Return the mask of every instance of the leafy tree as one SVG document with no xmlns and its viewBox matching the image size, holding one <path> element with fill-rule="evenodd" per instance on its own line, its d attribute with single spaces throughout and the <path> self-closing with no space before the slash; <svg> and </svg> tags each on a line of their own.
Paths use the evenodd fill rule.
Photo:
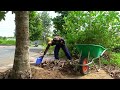
<svg viewBox="0 0 120 90">
<path fill-rule="evenodd" d="M 38 40 L 43 37 L 40 36 L 42 36 L 43 30 L 43 26 L 41 18 L 39 13 L 36 12 L 38 11 L 30 11 L 30 13 L 29 18 L 30 16 L 29 22 L 30 36 L 30 40 L 33 41 Z"/>
<path fill-rule="evenodd" d="M 6 11 L 0 11 L 0 21 L 3 20 L 5 20 L 5 14 L 8 12 Z"/>
<path fill-rule="evenodd" d="M 48 13 L 47 11 L 43 11 L 41 14 L 41 18 L 43 26 L 43 35 L 44 39 L 50 35 L 50 31 L 51 23 L 51 18 Z"/>
<path fill-rule="evenodd" d="M 64 27 L 64 29 L 66 33 L 65 37 L 67 41 L 69 44 L 69 48 L 72 52 L 73 53 L 75 49 L 75 47 L 74 49 L 75 44 L 98 44 L 103 46 L 107 48 L 114 48 L 112 47 L 119 43 L 119 39 L 118 35 L 117 35 L 120 29 L 120 21 L 119 23 L 120 18 L 119 18 L 120 16 L 118 12 L 112 11 L 90 11 L 92 12 L 84 11 L 72 11 L 66 16 L 68 17 L 64 17 L 65 22 Z"/>
<path fill-rule="evenodd" d="M 53 30 L 54 34 L 58 34 L 57 33 L 62 35 L 66 34 L 66 33 L 63 28 L 63 26 L 65 23 L 64 19 L 62 19 L 68 15 L 68 11 L 54 11 L 59 14 L 59 15 L 52 19 L 54 26 L 55 30 Z"/>
</svg>

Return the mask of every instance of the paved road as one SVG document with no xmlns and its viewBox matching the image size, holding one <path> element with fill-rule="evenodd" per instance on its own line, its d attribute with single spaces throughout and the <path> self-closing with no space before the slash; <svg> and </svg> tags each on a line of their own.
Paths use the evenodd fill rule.
<svg viewBox="0 0 120 90">
<path fill-rule="evenodd" d="M 13 64 L 14 59 L 15 47 L 13 46 L 0 46 L 0 67 L 11 64 Z M 38 46 L 40 47 L 31 47 L 30 50 L 30 56 L 33 57 L 35 56 L 32 54 L 38 54 L 42 49 L 42 47 Z"/>
</svg>

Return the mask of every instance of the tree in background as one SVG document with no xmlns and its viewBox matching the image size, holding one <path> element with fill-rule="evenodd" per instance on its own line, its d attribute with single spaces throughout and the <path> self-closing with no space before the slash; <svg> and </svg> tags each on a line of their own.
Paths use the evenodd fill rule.
<svg viewBox="0 0 120 90">
<path fill-rule="evenodd" d="M 0 21 L 3 20 L 5 20 L 5 14 L 9 11 L 0 11 Z"/>
<path fill-rule="evenodd" d="M 50 35 L 51 20 L 51 17 L 50 17 L 48 12 L 47 11 L 43 11 L 41 14 L 41 18 L 43 27 L 43 39 L 46 40 L 44 39 Z"/>
<path fill-rule="evenodd" d="M 29 18 L 29 22 L 30 36 L 30 40 L 33 41 L 42 39 L 43 27 L 44 29 L 42 22 L 42 20 L 40 14 L 36 11 L 30 11 Z"/>
<path fill-rule="evenodd" d="M 65 23 L 64 19 L 62 19 L 68 15 L 68 11 L 56 11 L 54 12 L 59 14 L 59 15 L 52 19 L 54 26 L 55 30 L 53 31 L 55 35 L 56 34 L 60 34 L 64 36 L 66 33 L 63 27 L 63 26 Z"/>
</svg>

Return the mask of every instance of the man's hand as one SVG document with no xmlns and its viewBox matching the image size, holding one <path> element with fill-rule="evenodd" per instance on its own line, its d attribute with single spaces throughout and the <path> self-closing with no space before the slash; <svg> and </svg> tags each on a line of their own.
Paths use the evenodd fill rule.
<svg viewBox="0 0 120 90">
<path fill-rule="evenodd" d="M 42 57 L 43 59 L 44 55 L 43 55 L 38 58 L 41 58 Z"/>
</svg>

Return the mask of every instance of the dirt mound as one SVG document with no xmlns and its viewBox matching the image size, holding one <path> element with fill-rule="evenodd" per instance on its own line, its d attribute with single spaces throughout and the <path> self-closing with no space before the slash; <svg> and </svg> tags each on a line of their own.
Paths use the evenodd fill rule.
<svg viewBox="0 0 120 90">
<path fill-rule="evenodd" d="M 47 70 L 56 71 L 58 71 L 64 74 L 64 73 L 69 74 L 75 75 L 75 73 L 76 75 L 79 71 L 78 67 L 79 69 L 78 60 L 71 61 L 61 60 L 59 61 L 57 61 L 45 62 L 38 66 Z"/>
<path fill-rule="evenodd" d="M 32 79 L 112 79 L 112 77 L 116 79 L 118 79 L 120 75 L 119 68 L 118 68 L 114 66 L 107 67 L 109 66 L 103 66 L 104 70 L 101 69 L 99 72 L 96 72 L 95 69 L 91 68 L 90 67 L 90 71 L 89 74 L 88 74 L 84 76 L 81 75 L 79 71 L 79 67 L 78 62 L 77 60 L 72 62 L 67 61 L 63 60 L 59 61 L 57 61 L 45 62 L 38 66 L 32 65 L 31 66 L 32 75 Z M 0 73 L 0 79 L 8 79 L 8 76 L 11 70 L 10 68 L 9 70 L 8 70 L 4 72 Z M 109 73 L 106 73 L 107 72 Z"/>
<path fill-rule="evenodd" d="M 32 71 L 32 79 L 60 79 L 65 78 L 60 72 L 56 71 L 52 71 L 52 72 L 48 70 L 46 70 L 42 68 L 33 66 L 31 69 Z"/>
</svg>

